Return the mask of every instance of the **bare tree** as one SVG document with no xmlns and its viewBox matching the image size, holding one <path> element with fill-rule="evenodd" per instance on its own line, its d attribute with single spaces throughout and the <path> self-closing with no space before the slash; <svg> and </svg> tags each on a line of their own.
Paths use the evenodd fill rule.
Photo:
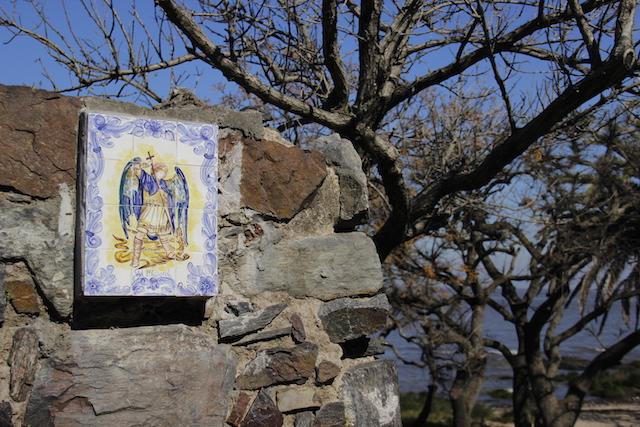
<svg viewBox="0 0 640 427">
<path fill-rule="evenodd" d="M 399 281 L 391 295 L 402 313 L 397 319 L 428 326 L 436 342 L 457 345 L 460 371 L 469 370 L 474 374 L 460 388 L 471 403 L 484 368 L 484 347 L 500 351 L 513 370 L 513 406 L 516 425 L 525 427 L 536 421 L 545 426 L 568 426 L 574 424 L 596 375 L 620 362 L 623 357 L 640 343 L 639 317 L 640 277 L 638 248 L 640 152 L 637 147 L 638 127 L 633 111 L 616 115 L 602 125 L 591 116 L 538 147 L 520 168 L 514 182 L 501 192 L 469 194 L 470 200 L 430 239 L 414 242 L 402 253 L 396 253 L 389 275 Z M 607 346 L 569 385 L 563 398 L 557 397 L 555 381 L 562 359 L 562 345 L 569 339 L 591 328 L 596 335 L 603 329 L 613 304 L 620 304 L 627 323 L 627 334 Z M 485 310 L 494 310 L 512 327 L 518 343 L 515 353 L 504 343 L 487 335 L 481 324 Z M 529 187 L 538 188 L 538 194 L 527 194 L 517 203 L 507 202 L 497 205 L 497 200 Z M 580 315 L 572 325 L 562 323 L 568 306 L 579 305 Z M 452 397 L 454 411 L 471 411 L 467 408 L 457 408 Z"/>
<path fill-rule="evenodd" d="M 348 138 L 372 164 L 384 187 L 391 211 L 374 237 L 382 260 L 409 236 L 428 232 L 436 226 L 441 201 L 449 195 L 484 187 L 505 167 L 572 113 L 592 106 L 598 96 L 611 97 L 634 88 L 633 74 L 637 69 L 634 35 L 635 0 L 544 1 L 514 0 L 483 1 L 461 0 L 352 1 L 267 0 L 248 2 L 230 0 L 190 2 L 188 7 L 173 0 L 155 0 L 156 9 L 142 7 L 150 2 L 117 3 L 112 0 L 80 0 L 63 6 L 65 11 L 78 7 L 84 18 L 67 17 L 66 22 L 53 22 L 44 3 L 32 0 L 32 16 L 22 16 L 10 5 L 0 11 L 0 22 L 14 37 L 27 36 L 46 47 L 54 60 L 70 71 L 73 84 L 56 88 L 62 92 L 105 86 L 116 96 L 131 87 L 158 103 L 163 97 L 154 90 L 153 76 L 163 70 L 170 72 L 173 83 L 185 81 L 185 64 L 196 63 L 221 71 L 225 78 L 281 112 L 281 128 L 299 127 L 307 123 L 319 124 Z M 482 158 L 472 167 L 450 172 L 422 187 L 413 188 L 405 177 L 401 156 L 389 136 L 394 126 L 387 120 L 390 112 L 417 102 L 424 90 L 447 91 L 463 99 L 469 87 L 456 87 L 456 81 L 473 74 L 483 75 L 503 118 L 494 137 L 482 141 Z M 77 31 L 78 18 L 93 24 L 93 33 Z"/>
</svg>

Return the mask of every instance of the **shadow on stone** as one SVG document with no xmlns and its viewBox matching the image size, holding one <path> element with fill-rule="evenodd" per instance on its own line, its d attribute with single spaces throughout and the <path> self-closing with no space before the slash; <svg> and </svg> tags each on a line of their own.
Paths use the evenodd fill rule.
<svg viewBox="0 0 640 427">
<path fill-rule="evenodd" d="M 203 321 L 206 298 L 145 297 L 85 297 L 76 293 L 75 297 L 72 329 L 85 329 L 119 327 L 127 327 L 174 324 L 183 324 L 193 326 L 201 325 Z"/>
</svg>

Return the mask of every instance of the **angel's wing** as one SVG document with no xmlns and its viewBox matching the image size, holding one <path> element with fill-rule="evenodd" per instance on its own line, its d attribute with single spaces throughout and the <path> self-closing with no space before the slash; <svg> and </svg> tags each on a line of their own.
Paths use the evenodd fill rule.
<svg viewBox="0 0 640 427">
<path fill-rule="evenodd" d="M 175 167 L 176 176 L 172 180 L 173 193 L 176 211 L 176 222 L 175 220 L 176 233 L 180 235 L 184 239 L 184 243 L 188 245 L 188 219 L 189 197 L 189 192 L 187 180 L 183 172 L 179 167 Z"/>
<path fill-rule="evenodd" d="M 128 239 L 128 230 L 130 226 L 130 219 L 131 215 L 135 215 L 136 219 L 139 219 L 141 207 L 143 203 L 143 193 L 139 187 L 139 180 L 132 167 L 141 163 L 141 160 L 138 156 L 129 161 L 124 168 L 121 176 L 119 192 L 120 208 L 120 216 L 121 224 L 125 235 Z"/>
</svg>

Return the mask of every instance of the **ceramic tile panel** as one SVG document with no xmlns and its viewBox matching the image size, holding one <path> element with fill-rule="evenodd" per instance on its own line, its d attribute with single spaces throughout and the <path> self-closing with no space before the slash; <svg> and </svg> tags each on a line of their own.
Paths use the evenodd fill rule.
<svg viewBox="0 0 640 427">
<path fill-rule="evenodd" d="M 217 126 L 213 124 L 180 122 L 106 113 L 91 112 L 86 115 L 87 127 L 83 162 L 84 170 L 83 212 L 82 287 L 85 295 L 98 296 L 208 296 L 218 294 L 217 261 Z"/>
</svg>

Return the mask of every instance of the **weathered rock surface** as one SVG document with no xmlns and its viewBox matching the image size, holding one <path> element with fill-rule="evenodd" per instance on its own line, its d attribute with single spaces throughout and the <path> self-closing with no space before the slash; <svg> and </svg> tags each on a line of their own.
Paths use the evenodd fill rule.
<svg viewBox="0 0 640 427">
<path fill-rule="evenodd" d="M 345 410 L 345 406 L 343 402 L 332 402 L 323 406 L 316 414 L 314 423 L 314 427 L 344 427 L 346 425 Z M 375 424 L 350 424 L 358 427 L 363 426 L 375 426 Z"/>
<path fill-rule="evenodd" d="M 244 314 L 232 319 L 222 320 L 218 321 L 218 331 L 221 342 L 231 342 L 238 339 L 243 336 L 262 329 L 271 323 L 271 321 L 283 311 L 287 305 L 283 303 L 268 306 L 260 311 Z"/>
<path fill-rule="evenodd" d="M 293 313 L 290 317 L 292 339 L 297 343 L 301 343 L 306 341 L 306 333 L 303 322 L 299 314 Z"/>
<path fill-rule="evenodd" d="M 340 372 L 340 367 L 334 363 L 326 360 L 322 360 L 316 368 L 316 382 L 320 384 L 326 384 L 332 381 Z"/>
<path fill-rule="evenodd" d="M 5 289 L 4 284 L 4 279 L 5 265 L 0 263 L 0 326 L 4 321 L 5 317 L 6 297 Z"/>
<path fill-rule="evenodd" d="M 283 423 L 283 416 L 265 390 L 261 390 L 256 397 L 253 402 L 241 424 L 240 427 L 280 427 Z"/>
<path fill-rule="evenodd" d="M 316 395 L 316 390 L 311 387 L 293 387 L 277 391 L 277 404 L 280 411 L 284 413 L 302 410 L 305 409 L 315 409 L 320 407 L 320 402 Z"/>
<path fill-rule="evenodd" d="M 25 400 L 33 384 L 37 367 L 38 351 L 38 338 L 36 332 L 31 328 L 20 328 L 15 332 L 11 349 L 9 356 L 8 363 L 11 367 L 10 374 L 10 396 L 16 401 L 20 402 Z"/>
<path fill-rule="evenodd" d="M 0 427 L 13 427 L 12 416 L 12 408 L 10 402 L 0 402 Z"/>
<path fill-rule="evenodd" d="M 342 391 L 345 404 L 346 421 L 352 425 L 359 426 L 401 427 L 398 384 L 396 367 L 392 361 L 380 360 L 359 365 L 349 369 L 344 373 Z"/>
<path fill-rule="evenodd" d="M 257 389 L 271 385 L 293 383 L 302 384 L 314 375 L 314 369 L 319 347 L 311 343 L 303 343 L 292 347 L 281 347 L 259 351 L 254 359 L 246 365 L 244 371 L 236 380 L 236 386 L 242 389 Z"/>
<path fill-rule="evenodd" d="M 304 238 L 297 240 L 288 240 L 267 248 L 259 265 L 256 280 L 238 284 L 243 287 L 242 292 L 247 295 L 256 295 L 266 291 L 284 291 L 295 297 L 313 297 L 324 300 L 329 300 L 346 296 L 361 295 L 371 295 L 376 293 L 382 288 L 382 275 L 380 263 L 373 242 L 363 233 L 356 232 Z"/>
<path fill-rule="evenodd" d="M 4 284 L 7 295 L 12 305 L 17 313 L 26 314 L 39 314 L 40 310 L 34 282 L 29 271 L 24 263 L 20 262 L 12 264 L 8 264 L 5 269 L 5 275 Z"/>
<path fill-rule="evenodd" d="M 51 316 L 69 317 L 72 311 L 74 274 L 74 196 L 70 189 L 63 184 L 58 190 L 58 196 L 42 200 L 37 200 L 13 193 L 0 193 L 0 252 L 5 257 L 22 260 L 28 265 L 38 286 L 55 311 Z"/>
<path fill-rule="evenodd" d="M 27 408 L 25 425 L 41 426 L 54 425 L 110 426 L 123 425 L 154 426 L 199 425 L 223 425 L 227 414 L 235 367 L 235 362 L 228 346 L 218 344 L 208 335 L 181 325 L 172 325 L 109 330 L 70 331 L 68 338 L 68 349 L 42 361 Z"/>
<path fill-rule="evenodd" d="M 246 137 L 262 138 L 264 129 L 262 123 L 262 117 L 260 112 L 254 110 L 250 111 L 237 111 L 221 106 L 210 106 L 188 105 L 171 101 L 162 108 L 153 110 L 130 103 L 96 97 L 80 97 L 81 104 L 88 109 L 106 112 L 114 112 L 132 115 L 143 115 L 150 118 L 169 119 L 176 119 L 190 121 L 216 123 L 222 128 L 228 128 L 240 130 Z"/>
<path fill-rule="evenodd" d="M 294 427 L 313 427 L 314 420 L 314 416 L 312 412 L 306 411 L 308 412 L 301 412 L 295 415 Z"/>
<path fill-rule="evenodd" d="M 275 339 L 290 335 L 292 332 L 291 326 L 286 328 L 283 328 L 266 331 L 263 331 L 245 336 L 239 340 L 233 343 L 232 345 L 237 346 L 247 345 L 263 341 L 266 341 Z"/>
<path fill-rule="evenodd" d="M 248 393 L 240 392 L 232 409 L 231 412 L 227 418 L 226 422 L 234 427 L 239 427 L 240 424 L 248 411 L 249 407 L 252 402 L 252 397 Z"/>
<path fill-rule="evenodd" d="M 288 147 L 273 141 L 245 139 L 243 143 L 242 174 L 241 184 L 242 204 L 246 207 L 279 219 L 289 219 L 305 207 L 323 181 L 327 173 L 324 158 L 319 152 L 302 150 L 296 147 Z"/>
<path fill-rule="evenodd" d="M 332 342 L 339 343 L 365 336 L 381 329 L 385 324 L 391 308 L 385 294 L 380 294 L 374 297 L 366 299 L 359 299 L 343 298 L 328 302 L 323 304 L 318 313 L 324 328 Z"/>
<path fill-rule="evenodd" d="M 362 161 L 350 141 L 343 139 L 336 133 L 329 136 L 319 138 L 309 143 L 310 148 L 316 149 L 324 154 L 327 162 L 330 166 L 334 167 L 339 178 L 340 192 L 340 212 L 339 221 L 335 228 L 342 229 L 351 229 L 367 220 L 368 208 L 368 194 L 367 179 L 362 167 Z"/>
<path fill-rule="evenodd" d="M 77 135 L 80 101 L 76 98 L 66 97 L 46 91 L 32 89 L 27 87 L 9 86 L 0 86 L 0 141 L 2 141 L 2 154 L 0 158 L 0 185 L 22 194 L 42 199 L 58 196 L 60 184 L 65 184 L 71 188 L 75 187 Z"/>
<path fill-rule="evenodd" d="M 218 151 L 219 161 L 219 167 L 218 171 L 219 175 L 218 189 L 220 196 L 219 195 L 218 214 L 223 217 L 239 211 L 241 207 L 241 195 L 240 188 L 242 172 L 242 168 L 243 146 L 241 142 L 242 138 L 236 134 L 231 134 L 228 136 L 220 138 Z"/>
</svg>

